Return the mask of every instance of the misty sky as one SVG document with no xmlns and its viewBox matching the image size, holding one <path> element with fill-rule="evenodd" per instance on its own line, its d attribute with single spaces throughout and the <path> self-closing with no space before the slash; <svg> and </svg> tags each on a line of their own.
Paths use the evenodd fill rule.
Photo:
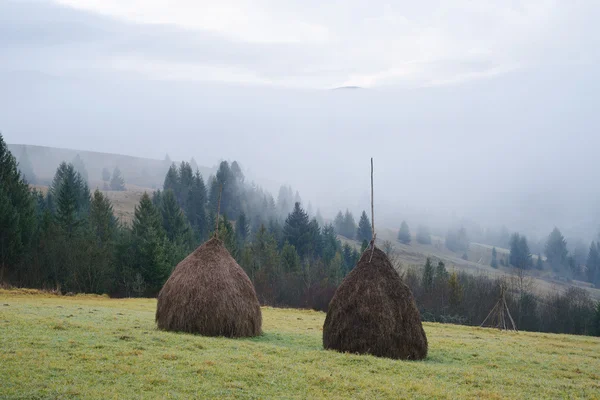
<svg viewBox="0 0 600 400">
<path fill-rule="evenodd" d="M 375 157 L 378 213 L 385 224 L 395 227 L 404 217 L 415 224 L 468 217 L 489 225 L 502 224 L 540 234 L 556 226 L 591 238 L 600 223 L 597 153 L 600 146 L 599 88 L 600 4 L 596 1 L 401 1 L 392 4 L 380 1 L 315 2 L 311 1 L 74 0 L 0 1 L 0 129 L 9 143 L 34 144 L 121 153 L 156 158 L 190 159 L 193 155 L 200 164 L 212 166 L 222 159 L 239 160 L 251 178 L 275 192 L 280 183 L 289 183 L 326 214 L 347 206 L 357 212 L 368 207 L 369 156 Z M 354 84 L 366 89 L 332 91 L 328 89 Z"/>
</svg>

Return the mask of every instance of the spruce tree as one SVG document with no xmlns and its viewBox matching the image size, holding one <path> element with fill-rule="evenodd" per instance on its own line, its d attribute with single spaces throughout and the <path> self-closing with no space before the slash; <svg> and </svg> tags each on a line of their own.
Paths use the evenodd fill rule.
<svg viewBox="0 0 600 400">
<path fill-rule="evenodd" d="M 404 221 L 403 220 L 398 234 L 398 241 L 404 244 L 409 244 L 411 241 L 411 236 L 408 224 Z"/>
<path fill-rule="evenodd" d="M 207 201 L 207 193 L 203 178 L 200 173 L 196 170 L 191 188 L 188 193 L 187 207 L 185 208 L 186 215 L 196 235 L 200 241 L 204 241 L 208 236 L 208 223 L 206 211 Z"/>
<path fill-rule="evenodd" d="M 164 180 L 163 189 L 165 191 L 170 189 L 174 191 L 174 192 L 178 191 L 179 181 L 179 172 L 175 164 L 171 164 L 168 170 Z"/>
<path fill-rule="evenodd" d="M 423 288 L 427 291 L 431 290 L 433 286 L 434 278 L 434 268 L 431 261 L 429 257 L 427 257 L 423 272 L 422 282 Z"/>
<path fill-rule="evenodd" d="M 542 253 L 538 253 L 536 263 L 536 269 L 539 270 L 543 270 L 543 262 L 541 254 Z"/>
<path fill-rule="evenodd" d="M 110 186 L 111 190 L 116 191 L 124 191 L 126 190 L 125 185 L 125 181 L 120 170 L 118 166 L 116 166 L 113 171 L 112 177 L 110 182 Z"/>
<path fill-rule="evenodd" d="M 439 282 L 445 282 L 449 279 L 449 274 L 446 268 L 444 263 L 441 261 L 439 261 L 435 272 L 435 280 Z"/>
<path fill-rule="evenodd" d="M 194 184 L 195 177 L 192 169 L 189 163 L 183 161 L 180 165 L 178 173 L 178 184 L 174 191 L 179 204 L 183 209 L 187 209 L 187 204 L 189 192 Z"/>
<path fill-rule="evenodd" d="M 322 251 L 323 259 L 326 265 L 328 265 L 339 250 L 341 250 L 341 244 L 337 238 L 335 230 L 332 224 L 328 224 L 323 226 L 322 233 Z"/>
<path fill-rule="evenodd" d="M 515 232 L 511 237 L 510 242 L 510 253 L 509 260 L 510 264 L 517 268 L 522 269 L 529 269 L 531 266 L 531 256 L 525 235 L 522 236 Z"/>
<path fill-rule="evenodd" d="M 245 244 L 249 237 L 250 232 L 250 228 L 245 213 L 241 212 L 236 221 L 235 230 L 235 234 L 237 243 L 239 248 L 243 248 Z"/>
<path fill-rule="evenodd" d="M 567 243 L 565 239 L 559 230 L 555 227 L 548 237 L 545 247 L 545 254 L 548 262 L 553 269 L 553 270 L 557 271 L 564 268 L 567 264 L 567 258 L 568 254 L 567 247 Z"/>
<path fill-rule="evenodd" d="M 87 217 L 89 212 L 91 196 L 87 184 L 76 170 L 72 164 L 67 164 L 63 162 L 59 166 L 56 173 L 49 191 L 49 199 L 52 199 L 52 206 L 59 224 L 63 230 L 69 236 L 73 235 L 77 228 L 83 225 Z"/>
<path fill-rule="evenodd" d="M 89 226 L 91 235 L 88 245 L 91 255 L 89 265 L 82 265 L 83 279 L 88 291 L 98 293 L 107 293 L 115 286 L 113 281 L 116 271 L 116 257 L 118 226 L 117 221 L 113 213 L 113 209 L 108 198 L 103 195 L 97 188 L 92 197 L 89 216 Z"/>
<path fill-rule="evenodd" d="M 163 193 L 161 203 L 160 212 L 162 219 L 162 225 L 168 239 L 172 243 L 182 246 L 184 249 L 190 247 L 190 226 L 177 202 L 177 201 L 173 192 L 170 188 Z"/>
<path fill-rule="evenodd" d="M 310 242 L 309 221 L 308 215 L 307 215 L 298 202 L 294 205 L 294 209 L 288 216 L 285 221 L 283 232 L 284 240 L 288 242 L 296 248 L 300 257 L 304 257 L 307 253 Z"/>
<path fill-rule="evenodd" d="M 337 234 L 343 235 L 344 229 L 344 216 L 341 211 L 339 211 L 336 216 L 333 223 L 333 226 Z"/>
<path fill-rule="evenodd" d="M 347 238 L 351 239 L 355 238 L 357 228 L 355 220 L 351 212 L 347 209 L 344 215 L 343 232 L 344 233 L 340 233 Z"/>
<path fill-rule="evenodd" d="M 0 132 L 0 282 L 2 282 L 13 272 L 17 265 L 23 258 L 30 245 L 36 223 L 35 216 L 35 203 L 28 186 L 18 170 L 16 160 L 9 150 Z"/>
<path fill-rule="evenodd" d="M 298 273 L 300 269 L 301 261 L 299 256 L 294 246 L 286 242 L 283 247 L 281 253 L 281 260 L 283 271 L 286 273 Z"/>
<path fill-rule="evenodd" d="M 596 285 L 600 285 L 600 250 L 597 243 L 593 242 L 591 244 L 586 263 L 586 270 L 587 280 L 592 283 Z"/>
<path fill-rule="evenodd" d="M 314 257 L 321 257 L 323 253 L 323 239 L 321 233 L 321 229 L 318 222 L 317 222 L 316 218 L 312 218 L 309 223 L 308 230 L 308 248 L 307 250 L 308 254 Z"/>
<path fill-rule="evenodd" d="M 133 278 L 139 275 L 141 278 L 146 289 L 145 294 L 154 295 L 160 290 L 170 271 L 169 261 L 167 255 L 168 244 L 164 230 L 162 226 L 160 214 L 153 204 L 148 194 L 144 193 L 139 204 L 135 208 L 132 226 L 132 237 L 131 272 L 128 276 L 130 281 L 125 284 L 130 287 L 133 285 Z"/>
<path fill-rule="evenodd" d="M 76 172 L 78 172 L 81 177 L 82 180 L 87 183 L 88 181 L 88 173 L 84 163 L 79 154 L 77 154 L 73 160 L 72 163 L 74 167 Z"/>
<path fill-rule="evenodd" d="M 356 236 L 357 240 L 361 242 L 365 240 L 370 241 L 372 237 L 372 232 L 371 223 L 365 211 L 363 211 L 360 218 L 359 222 Z"/>
</svg>

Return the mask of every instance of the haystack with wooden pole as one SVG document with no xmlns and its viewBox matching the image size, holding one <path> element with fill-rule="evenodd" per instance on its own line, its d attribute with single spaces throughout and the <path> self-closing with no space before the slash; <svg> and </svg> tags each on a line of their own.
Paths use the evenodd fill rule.
<svg viewBox="0 0 600 400">
<path fill-rule="evenodd" d="M 185 332 L 209 336 L 244 337 L 261 335 L 262 318 L 260 306 L 252 283 L 247 275 L 228 252 L 223 243 L 215 233 L 215 237 L 204 243 L 177 265 L 158 295 L 156 318 L 158 328 L 163 330 Z"/>
<path fill-rule="evenodd" d="M 342 282 L 330 302 L 323 329 L 323 348 L 343 352 L 365 354 L 396 359 L 419 360 L 427 357 L 428 343 L 421 321 L 420 315 L 410 288 L 405 284 L 385 253 L 375 246 L 374 214 L 372 205 L 372 224 L 373 238 L 369 246 L 362 255 L 357 265 Z"/>
</svg>

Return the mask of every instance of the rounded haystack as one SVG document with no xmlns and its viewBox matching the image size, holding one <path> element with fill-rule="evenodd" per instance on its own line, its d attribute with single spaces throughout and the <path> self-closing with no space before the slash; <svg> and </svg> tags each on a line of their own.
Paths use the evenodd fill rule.
<svg viewBox="0 0 600 400">
<path fill-rule="evenodd" d="M 419 360 L 426 357 L 428 347 L 427 340 L 413 295 L 408 286 L 404 283 L 384 252 L 376 247 L 373 252 L 369 247 L 363 254 L 357 265 L 340 285 L 330 303 L 323 329 L 323 348 L 344 352 L 365 354 L 396 359 Z"/>
<path fill-rule="evenodd" d="M 259 303 L 252 283 L 247 275 L 231 256 L 220 240 L 213 238 L 199 247 L 178 264 L 158 295 L 156 318 L 158 328 L 163 330 L 187 332 L 210 336 L 244 337 L 261 335 L 262 316 Z"/>
</svg>

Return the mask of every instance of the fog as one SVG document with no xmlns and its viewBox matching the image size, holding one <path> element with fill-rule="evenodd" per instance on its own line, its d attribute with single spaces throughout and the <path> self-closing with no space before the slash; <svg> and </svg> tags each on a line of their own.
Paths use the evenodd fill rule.
<svg viewBox="0 0 600 400">
<path fill-rule="evenodd" d="M 6 2 L 0 5 L 0 86 L 0 130 L 8 143 L 29 144 L 97 151 L 160 159 L 167 153 L 174 161 L 195 158 L 199 165 L 213 167 L 222 159 L 239 161 L 247 177 L 275 194 L 281 184 L 289 184 L 326 217 L 332 218 L 338 209 L 351 209 L 355 214 L 370 207 L 369 158 L 375 159 L 375 192 L 376 224 L 396 229 L 402 220 L 444 229 L 467 218 L 485 227 L 505 227 L 540 237 L 558 225 L 566 236 L 595 237 L 600 225 L 600 172 L 596 162 L 600 143 L 598 105 L 600 86 L 595 43 L 600 33 L 587 35 L 571 21 L 556 26 L 557 35 L 573 27 L 572 40 L 557 44 L 553 35 L 547 52 L 541 42 L 536 63 L 525 63 L 517 68 L 471 66 L 452 76 L 445 65 L 440 83 L 421 74 L 417 80 L 388 82 L 366 88 L 330 90 L 337 84 L 353 83 L 344 79 L 313 79 L 308 85 L 282 83 L 261 69 L 266 64 L 252 51 L 236 42 L 211 34 L 190 40 L 183 29 L 129 22 L 48 2 Z M 157 53 L 169 61 L 247 58 L 245 65 L 257 64 L 261 79 L 237 79 L 212 75 L 213 69 L 184 71 L 151 60 L 149 54 Z M 263 54 L 281 58 L 281 68 L 302 62 L 302 48 L 275 45 Z M 103 56 L 117 52 L 147 59 L 150 69 L 141 73 L 121 58 L 109 69 Z M 422 66 L 434 77 L 437 66 Z M 209 79 L 197 79 L 197 72 L 213 76 Z M 114 41 L 123 35 L 131 40 Z"/>
</svg>

